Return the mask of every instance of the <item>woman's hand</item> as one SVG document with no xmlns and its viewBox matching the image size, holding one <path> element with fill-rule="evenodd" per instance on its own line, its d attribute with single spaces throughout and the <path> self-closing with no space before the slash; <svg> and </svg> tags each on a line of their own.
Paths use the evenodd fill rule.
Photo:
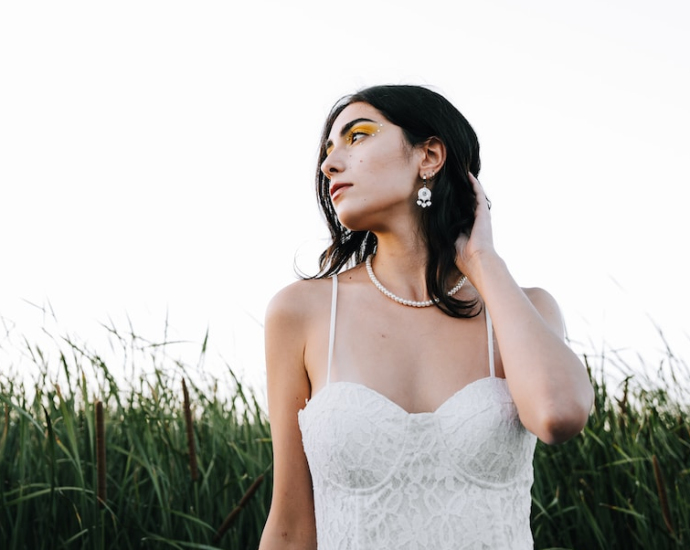
<svg viewBox="0 0 690 550">
<path fill-rule="evenodd" d="M 461 234 L 455 243 L 456 251 L 456 264 L 459 270 L 466 275 L 473 282 L 473 275 L 477 273 L 480 261 L 489 255 L 496 255 L 493 243 L 491 220 L 488 200 L 479 181 L 470 173 L 468 175 L 475 191 L 477 200 L 474 225 L 469 236 Z"/>
</svg>

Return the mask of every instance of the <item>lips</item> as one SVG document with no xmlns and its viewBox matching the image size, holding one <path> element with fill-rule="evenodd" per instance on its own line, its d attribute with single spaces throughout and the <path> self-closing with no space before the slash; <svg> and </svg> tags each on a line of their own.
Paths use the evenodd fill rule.
<svg viewBox="0 0 690 550">
<path fill-rule="evenodd" d="M 352 186 L 352 184 L 348 183 L 339 182 L 335 182 L 330 185 L 329 192 L 333 201 L 339 194 L 341 194 L 343 189 Z"/>
</svg>

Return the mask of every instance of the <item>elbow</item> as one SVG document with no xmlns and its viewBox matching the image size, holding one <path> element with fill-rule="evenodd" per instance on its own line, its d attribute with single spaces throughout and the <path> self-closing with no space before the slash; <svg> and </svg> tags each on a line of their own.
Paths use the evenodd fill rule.
<svg viewBox="0 0 690 550">
<path fill-rule="evenodd" d="M 540 440 L 549 445 L 552 445 L 564 443 L 579 434 L 584 428 L 588 420 L 591 410 L 593 402 L 593 392 L 591 397 L 578 402 L 572 402 L 565 404 L 553 404 L 542 415 L 534 432 Z"/>
<path fill-rule="evenodd" d="M 580 433 L 586 424 L 586 417 L 584 422 L 577 418 L 567 419 L 560 418 L 545 423 L 540 431 L 537 435 L 541 441 L 549 445 L 554 445 L 564 443 L 571 439 Z"/>
</svg>

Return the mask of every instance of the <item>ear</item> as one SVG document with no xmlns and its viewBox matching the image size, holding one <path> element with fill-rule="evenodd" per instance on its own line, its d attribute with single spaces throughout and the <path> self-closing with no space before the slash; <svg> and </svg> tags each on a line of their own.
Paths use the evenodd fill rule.
<svg viewBox="0 0 690 550">
<path fill-rule="evenodd" d="M 431 174 L 438 174 L 445 163 L 446 159 L 446 146 L 441 140 L 436 137 L 431 137 L 422 145 L 420 147 L 422 154 L 420 165 L 420 179 L 425 175 L 431 180 Z"/>
</svg>

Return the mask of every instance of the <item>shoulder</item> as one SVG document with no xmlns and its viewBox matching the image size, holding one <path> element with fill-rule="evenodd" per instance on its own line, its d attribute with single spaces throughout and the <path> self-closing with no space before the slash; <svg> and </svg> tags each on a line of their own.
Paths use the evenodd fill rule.
<svg viewBox="0 0 690 550">
<path fill-rule="evenodd" d="M 310 280 L 300 280 L 282 289 L 270 300 L 266 312 L 266 323 L 273 321 L 292 323 L 302 322 L 310 318 L 328 303 L 331 295 L 332 279 L 312 279 Z"/>
<path fill-rule="evenodd" d="M 556 300 L 550 293 L 540 287 L 522 288 L 525 294 L 534 307 L 540 314 L 546 323 L 558 334 L 563 338 L 565 333 L 564 323 L 560 308 Z"/>
<path fill-rule="evenodd" d="M 523 291 L 533 305 L 538 309 L 547 308 L 559 310 L 559 307 L 554 297 L 548 292 L 542 288 L 536 287 L 532 287 L 528 288 L 522 288 Z"/>
<path fill-rule="evenodd" d="M 327 319 L 330 297 L 330 280 L 300 280 L 282 289 L 272 298 L 267 307 L 264 328 L 264 339 L 266 358 L 266 366 L 269 383 L 269 410 L 272 396 L 284 392 L 296 395 L 296 402 L 303 404 L 305 398 L 309 397 L 309 384 L 307 372 L 306 356 L 310 342 L 318 341 L 324 326 L 328 329 Z"/>
</svg>

